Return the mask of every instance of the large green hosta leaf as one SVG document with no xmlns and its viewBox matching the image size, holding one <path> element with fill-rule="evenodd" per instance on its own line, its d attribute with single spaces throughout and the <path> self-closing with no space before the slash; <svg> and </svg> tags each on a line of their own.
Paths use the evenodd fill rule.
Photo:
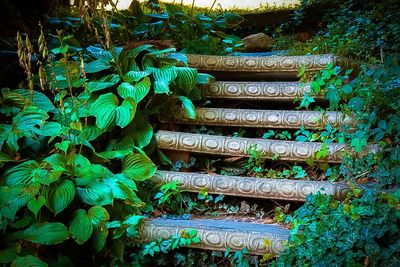
<svg viewBox="0 0 400 267">
<path fill-rule="evenodd" d="M 135 83 L 139 81 L 145 77 L 150 75 L 151 73 L 150 69 L 145 71 L 130 71 L 125 74 L 123 78 L 125 82 L 131 83 Z"/>
<path fill-rule="evenodd" d="M 189 98 L 182 96 L 178 96 L 179 100 L 182 102 L 182 106 L 185 111 L 186 116 L 191 119 L 195 119 L 196 117 L 196 111 L 194 106 L 192 102 Z"/>
<path fill-rule="evenodd" d="M 14 129 L 13 130 L 16 134 L 21 133 L 25 136 L 31 137 L 35 134 L 40 133 L 39 129 L 35 126 L 43 125 L 48 118 L 48 113 L 43 110 L 37 107 L 33 106 L 28 106 L 14 117 L 12 121 L 13 121 L 13 125 Z"/>
<path fill-rule="evenodd" d="M 93 246 L 96 252 L 100 252 L 104 247 L 105 246 L 108 234 L 108 230 L 105 224 L 103 223 L 98 224 L 100 225 L 96 225 L 95 224 L 93 233 L 92 242 Z"/>
<path fill-rule="evenodd" d="M 55 107 L 48 97 L 42 93 L 35 91 L 33 93 L 33 101 L 31 102 L 31 91 L 27 89 L 15 89 L 10 92 L 10 97 L 13 95 L 17 94 L 23 96 L 26 102 L 21 106 L 22 102 L 16 103 L 17 105 L 22 107 L 23 106 L 27 105 L 27 103 L 30 103 L 34 106 L 38 107 L 43 110 L 47 112 L 55 111 Z"/>
<path fill-rule="evenodd" d="M 113 194 L 111 188 L 106 184 L 102 182 L 94 182 L 84 187 L 76 187 L 77 193 L 83 202 L 90 205 L 101 205 L 101 206 L 105 205 L 112 204 L 113 200 Z"/>
<path fill-rule="evenodd" d="M 86 242 L 89 239 L 93 232 L 93 226 L 90 218 L 86 212 L 86 211 L 82 209 L 79 209 L 75 211 L 75 212 L 69 228 L 69 230 L 72 235 L 72 236 L 78 244 L 82 244 Z"/>
<path fill-rule="evenodd" d="M 44 245 L 53 245 L 58 244 L 63 242 L 69 238 L 70 234 L 67 228 L 64 224 L 56 222 L 52 223 L 47 222 L 45 223 L 37 223 L 24 230 L 21 237 L 24 240 Z"/>
<path fill-rule="evenodd" d="M 96 81 L 87 82 L 86 87 L 89 92 L 93 92 L 105 89 L 115 85 L 120 81 L 120 79 L 119 75 L 114 74 L 110 74 L 110 75 L 105 76 L 100 79 Z"/>
<path fill-rule="evenodd" d="M 157 94 L 169 94 L 172 92 L 169 90 L 169 86 L 167 82 L 165 81 L 155 81 L 154 84 L 154 92 Z"/>
<path fill-rule="evenodd" d="M 96 117 L 96 124 L 100 129 L 104 129 L 110 126 L 115 122 L 118 126 L 123 127 L 127 126 L 130 123 L 134 116 L 136 111 L 136 104 L 133 100 L 128 98 L 124 100 L 121 106 L 119 106 L 119 102 L 117 97 L 113 93 L 109 93 L 100 96 L 93 104 L 91 108 L 91 114 Z"/>
<path fill-rule="evenodd" d="M 168 84 L 175 80 L 177 78 L 178 74 L 177 67 L 176 67 L 172 65 L 166 65 L 168 66 L 163 66 L 160 68 L 150 67 L 146 68 L 151 71 L 155 80 L 158 81 L 163 81 L 167 83 Z"/>
<path fill-rule="evenodd" d="M 85 72 L 88 73 L 94 73 L 102 71 L 110 68 L 111 66 L 109 60 L 101 59 L 97 59 L 85 65 Z"/>
<path fill-rule="evenodd" d="M 123 98 L 127 98 L 129 97 L 133 99 L 138 103 L 149 93 L 151 85 L 151 80 L 147 77 L 146 77 L 141 81 L 139 82 L 134 85 L 130 84 L 131 83 L 124 82 L 119 85 L 117 90 L 119 95 Z"/>
<path fill-rule="evenodd" d="M 10 185 L 25 184 L 29 184 L 31 181 L 33 176 L 32 175 L 33 170 L 39 168 L 39 164 L 35 161 L 34 160 L 31 160 L 24 162 L 16 166 L 15 166 L 4 173 L 2 180 L 3 180 L 5 185 L 12 186 Z"/>
<path fill-rule="evenodd" d="M 113 54 L 112 56 L 111 52 L 110 52 L 99 47 L 94 46 L 90 46 L 85 49 L 95 58 L 98 59 L 102 59 L 107 61 L 111 61 L 113 58 Z"/>
<path fill-rule="evenodd" d="M 184 90 L 187 94 L 189 94 L 191 90 L 195 87 L 198 79 L 198 74 L 196 69 L 195 68 L 181 67 L 177 67 L 177 77 L 176 81 L 179 88 Z"/>
<path fill-rule="evenodd" d="M 56 215 L 68 207 L 73 200 L 75 196 L 75 186 L 72 181 L 65 179 L 61 181 L 61 183 L 57 185 L 53 185 L 47 188 L 45 193 L 46 199 L 47 207 L 54 212 L 55 216 Z"/>
<path fill-rule="evenodd" d="M 0 186 L 0 215 L 11 220 L 14 220 L 15 216 L 19 209 L 23 207 L 27 204 L 29 200 L 31 200 L 38 191 L 38 188 L 28 187 L 23 184 L 11 186 L 10 187 L 6 186 Z"/>
<path fill-rule="evenodd" d="M 31 255 L 28 255 L 23 257 L 18 257 L 12 262 L 11 267 L 46 267 L 49 265 L 38 258 Z"/>
<path fill-rule="evenodd" d="M 92 225 L 97 225 L 104 221 L 106 221 L 110 219 L 110 217 L 108 211 L 104 208 L 100 206 L 94 206 L 90 208 L 88 212 L 88 217 L 90 218 Z"/>
<path fill-rule="evenodd" d="M 153 176 L 155 172 L 157 169 L 156 165 L 143 153 L 136 153 L 131 155 L 124 158 L 123 165 L 123 173 L 128 177 L 137 181 L 142 181 L 148 179 Z"/>
<path fill-rule="evenodd" d="M 116 113 L 116 125 L 117 125 L 122 128 L 126 127 L 133 119 L 135 115 L 137 106 L 136 102 L 132 99 L 128 98 L 123 101 L 121 105 L 117 107 L 115 111 Z"/>
</svg>

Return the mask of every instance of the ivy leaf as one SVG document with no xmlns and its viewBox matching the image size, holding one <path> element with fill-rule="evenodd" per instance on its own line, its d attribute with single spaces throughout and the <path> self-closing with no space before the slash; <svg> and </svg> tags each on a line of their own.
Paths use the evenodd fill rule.
<svg viewBox="0 0 400 267">
<path fill-rule="evenodd" d="M 176 81 L 177 85 L 180 89 L 182 89 L 188 94 L 195 87 L 197 82 L 198 76 L 197 70 L 195 68 L 183 67 L 177 67 L 177 77 Z"/>
<path fill-rule="evenodd" d="M 63 242 L 69 238 L 70 234 L 67 228 L 64 224 L 57 222 L 53 222 L 51 223 L 48 222 L 44 223 L 38 223 L 34 224 L 22 232 L 22 239 L 28 241 L 39 244 L 46 245 L 53 245 L 58 244 Z"/>
<path fill-rule="evenodd" d="M 77 187 L 76 189 L 77 193 L 83 202 L 90 205 L 102 205 L 100 206 L 112 204 L 113 200 L 113 195 L 111 190 L 107 184 L 99 182 L 94 182 L 92 183 L 91 183 L 85 187 Z"/>
<path fill-rule="evenodd" d="M 115 118 L 115 110 L 118 106 L 119 102 L 117 97 L 113 94 L 112 93 L 109 93 L 102 95 L 96 99 L 91 108 L 91 112 L 96 118 L 96 124 L 100 129 L 104 129 L 108 127 L 114 122 Z"/>
<path fill-rule="evenodd" d="M 46 267 L 49 265 L 36 257 L 31 255 L 29 255 L 22 257 L 18 257 L 12 262 L 11 267 Z"/>
<path fill-rule="evenodd" d="M 116 124 L 122 128 L 126 127 L 132 120 L 134 118 L 136 111 L 137 106 L 136 102 L 132 99 L 128 98 L 123 101 L 121 105 L 117 107 L 115 111 L 116 115 Z"/>
<path fill-rule="evenodd" d="M 109 220 L 110 218 L 108 211 L 104 208 L 100 206 L 94 206 L 88 210 L 88 216 L 91 221 L 92 225 L 98 225 L 100 222 Z"/>
<path fill-rule="evenodd" d="M 362 98 L 358 97 L 354 97 L 349 100 L 348 104 L 352 110 L 353 109 L 355 111 L 361 111 L 364 107 L 364 100 Z"/>
<path fill-rule="evenodd" d="M 117 90 L 119 95 L 123 98 L 127 98 L 130 97 L 134 99 L 136 103 L 139 103 L 150 91 L 151 83 L 149 77 L 145 77 L 142 81 L 139 82 L 134 85 L 130 84 L 131 83 L 124 82 L 119 85 Z"/>
<path fill-rule="evenodd" d="M 85 72 L 88 73 L 96 73 L 110 68 L 111 66 L 109 60 L 103 59 L 98 59 L 86 64 L 85 65 Z"/>
<path fill-rule="evenodd" d="M 49 187 L 47 189 L 45 192 L 47 207 L 56 215 L 68 207 L 73 200 L 75 196 L 75 187 L 74 183 L 70 180 L 66 179 L 63 179 L 60 184 Z"/>
<path fill-rule="evenodd" d="M 350 146 L 354 148 L 355 152 L 357 152 L 358 153 L 362 151 L 363 147 L 367 146 L 368 144 L 367 139 L 368 141 L 367 137 L 364 137 L 360 138 L 356 137 L 352 139 Z"/>
<path fill-rule="evenodd" d="M 181 100 L 182 104 L 182 106 L 185 111 L 186 116 L 191 119 L 195 119 L 196 117 L 196 111 L 194 106 L 191 100 L 188 98 L 184 96 L 178 96 L 179 100 Z"/>
<path fill-rule="evenodd" d="M 79 209 L 74 212 L 74 215 L 70 225 L 69 230 L 76 242 L 81 245 L 87 241 L 89 239 L 93 232 L 93 224 L 92 226 L 91 220 L 85 210 L 81 209 Z"/>
<path fill-rule="evenodd" d="M 37 214 L 40 209 L 45 205 L 46 201 L 45 197 L 41 196 L 40 195 L 37 199 L 35 198 L 30 199 L 27 204 L 28 209 L 37 217 Z"/>
<path fill-rule="evenodd" d="M 114 74 L 110 74 L 110 75 L 105 76 L 98 80 L 89 82 L 86 84 L 86 88 L 90 93 L 108 88 L 117 84 L 120 80 L 120 79 L 119 75 Z"/>
<path fill-rule="evenodd" d="M 143 153 L 137 153 L 128 156 L 124 158 L 122 165 L 123 173 L 128 177 L 134 180 L 139 181 L 143 181 L 153 176 L 157 169 L 156 165 Z"/>
</svg>

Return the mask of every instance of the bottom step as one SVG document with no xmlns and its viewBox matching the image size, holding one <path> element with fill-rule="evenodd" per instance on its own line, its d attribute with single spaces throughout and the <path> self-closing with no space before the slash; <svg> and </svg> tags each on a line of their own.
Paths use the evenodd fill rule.
<svg viewBox="0 0 400 267">
<path fill-rule="evenodd" d="M 277 225 L 260 224 L 227 220 L 198 219 L 190 220 L 157 219 L 146 221 L 142 229 L 142 237 L 145 242 L 155 241 L 161 238 L 168 239 L 174 234 L 180 235 L 183 230 L 192 229 L 197 230 L 197 235 L 202 242 L 196 244 L 192 243 L 189 247 L 212 250 L 226 251 L 229 247 L 233 250 L 241 250 L 245 248 L 250 254 L 261 255 L 268 253 L 277 254 L 282 251 L 289 237 L 289 230 Z"/>
</svg>

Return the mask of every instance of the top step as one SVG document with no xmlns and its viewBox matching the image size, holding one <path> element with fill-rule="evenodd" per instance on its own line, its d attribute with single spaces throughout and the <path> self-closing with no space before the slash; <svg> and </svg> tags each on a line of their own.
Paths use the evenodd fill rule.
<svg viewBox="0 0 400 267">
<path fill-rule="evenodd" d="M 213 75 L 218 79 L 232 78 L 232 72 L 235 73 L 234 80 L 243 80 L 274 79 L 296 80 L 299 69 L 304 65 L 307 71 L 312 72 L 316 72 L 324 68 L 329 64 L 339 65 L 344 68 L 351 67 L 352 63 L 345 58 L 329 54 L 298 56 L 225 56 L 207 55 L 187 54 L 188 66 L 196 68 L 200 71 L 209 73 Z"/>
</svg>

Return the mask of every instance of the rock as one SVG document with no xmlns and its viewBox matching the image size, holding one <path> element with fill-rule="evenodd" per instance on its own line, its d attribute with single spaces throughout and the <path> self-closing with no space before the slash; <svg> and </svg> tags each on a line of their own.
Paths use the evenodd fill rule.
<svg viewBox="0 0 400 267">
<path fill-rule="evenodd" d="M 251 207 L 250 206 L 246 201 L 242 201 L 240 204 L 240 212 L 242 212 L 246 213 L 250 212 Z"/>
<path fill-rule="evenodd" d="M 253 34 L 243 38 L 245 52 L 260 52 L 264 51 L 271 50 L 272 47 L 274 43 L 274 39 L 267 35 L 263 33 L 256 33 L 258 34 Z"/>
</svg>

